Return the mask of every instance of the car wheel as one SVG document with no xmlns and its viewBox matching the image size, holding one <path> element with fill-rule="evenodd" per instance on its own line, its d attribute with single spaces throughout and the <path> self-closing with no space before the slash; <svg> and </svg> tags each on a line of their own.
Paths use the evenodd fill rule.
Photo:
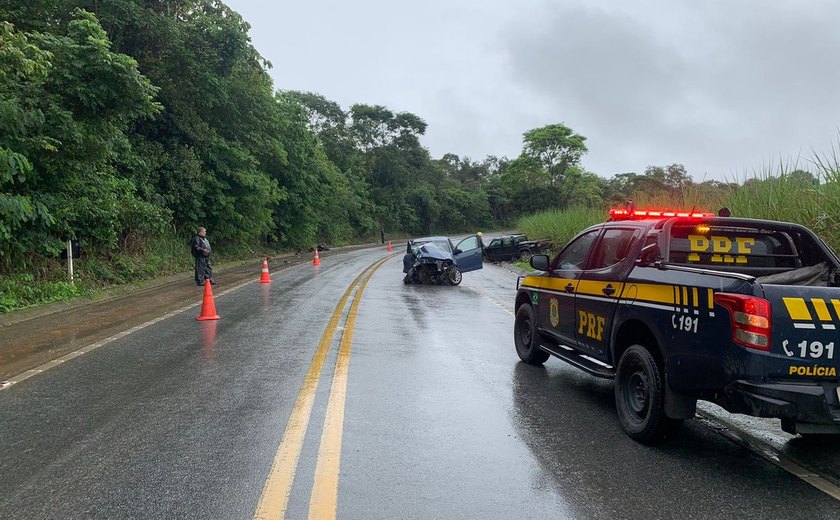
<svg viewBox="0 0 840 520">
<path fill-rule="evenodd" d="M 447 282 L 452 286 L 456 286 L 460 284 L 462 280 L 462 273 L 459 267 L 452 265 L 447 273 Z"/>
<path fill-rule="evenodd" d="M 652 444 L 662 441 L 672 435 L 682 425 L 683 419 L 673 419 L 666 416 L 664 410 L 664 383 L 660 364 L 648 349 L 641 345 L 633 345 L 623 353 L 617 367 L 615 382 L 615 401 L 620 423 L 625 432 L 632 438 L 643 443 Z"/>
<path fill-rule="evenodd" d="M 519 252 L 519 260 L 526 262 L 529 262 L 532 256 L 532 255 L 531 251 L 527 249 L 524 249 Z"/>
<path fill-rule="evenodd" d="M 514 341 L 517 353 L 520 359 L 527 364 L 536 365 L 541 365 L 549 358 L 549 354 L 538 347 L 543 340 L 543 336 L 537 329 L 537 324 L 533 308 L 528 303 L 520 306 L 515 318 L 514 335 Z"/>
</svg>

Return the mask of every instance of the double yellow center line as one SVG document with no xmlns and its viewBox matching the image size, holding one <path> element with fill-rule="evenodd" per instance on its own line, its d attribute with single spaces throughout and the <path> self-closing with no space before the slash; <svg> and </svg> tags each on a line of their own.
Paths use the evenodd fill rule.
<svg viewBox="0 0 840 520">
<path fill-rule="evenodd" d="M 321 520 L 335 518 L 337 505 L 338 479 L 348 372 L 354 325 L 362 294 L 373 273 L 391 257 L 386 257 L 367 267 L 350 285 L 339 300 L 320 340 L 293 408 L 280 445 L 277 451 L 254 516 L 254 520 L 275 520 L 284 518 L 296 469 L 313 407 L 316 392 L 322 370 L 345 306 L 353 291 L 358 287 L 350 307 L 341 340 L 329 398 L 310 501 L 309 518 Z"/>
</svg>

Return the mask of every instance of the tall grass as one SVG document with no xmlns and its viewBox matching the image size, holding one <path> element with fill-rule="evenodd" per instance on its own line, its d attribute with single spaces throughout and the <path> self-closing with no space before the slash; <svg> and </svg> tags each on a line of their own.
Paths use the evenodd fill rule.
<svg viewBox="0 0 840 520">
<path fill-rule="evenodd" d="M 822 196 L 820 205 L 822 212 L 816 225 L 820 228 L 818 232 L 832 247 L 836 251 L 840 250 L 840 134 L 839 134 L 829 153 L 821 155 L 815 152 L 811 161 L 821 181 L 820 191 Z"/>
<path fill-rule="evenodd" d="M 729 190 L 717 188 L 711 190 L 708 186 L 701 184 L 690 184 L 674 195 L 661 191 L 650 193 L 645 192 L 633 194 L 631 198 L 637 208 L 650 208 L 662 210 L 692 210 L 710 212 L 715 212 L 725 205 L 730 194 Z"/>
<path fill-rule="evenodd" d="M 732 192 L 725 204 L 732 210 L 733 216 L 794 222 L 801 223 L 809 226 L 816 221 L 818 216 L 822 211 L 819 203 L 821 199 L 819 185 L 798 172 L 807 171 L 797 162 L 780 162 L 776 164 L 768 164 L 741 179 L 738 189 Z"/>
<path fill-rule="evenodd" d="M 550 240 L 553 244 L 554 249 L 559 249 L 580 231 L 589 226 L 605 220 L 607 215 L 604 210 L 585 207 L 573 207 L 563 211 L 557 210 L 539 213 L 520 218 L 517 225 L 518 229 L 533 239 Z"/>
<path fill-rule="evenodd" d="M 812 158 L 801 161 L 780 162 L 774 165 L 765 165 L 762 169 L 752 172 L 730 196 L 726 201 L 726 205 L 731 208 L 734 216 L 776 220 L 801 224 L 811 229 L 836 250 L 840 244 L 840 173 L 840 155 L 834 145 L 830 154 L 820 155 L 815 152 Z"/>
<path fill-rule="evenodd" d="M 840 133 L 830 152 L 822 154 L 814 152 L 810 158 L 793 161 L 768 163 L 731 182 L 728 187 L 713 187 L 700 183 L 690 185 L 678 193 L 634 193 L 631 198 L 637 208 L 678 209 L 716 212 L 721 206 L 730 208 L 733 216 L 798 223 L 813 230 L 836 251 L 840 251 Z M 563 211 L 549 211 L 528 216 L 519 220 L 518 227 L 532 239 L 548 239 L 554 243 L 554 248 L 558 249 L 585 227 L 606 220 L 606 212 L 595 209 L 578 207 Z"/>
</svg>

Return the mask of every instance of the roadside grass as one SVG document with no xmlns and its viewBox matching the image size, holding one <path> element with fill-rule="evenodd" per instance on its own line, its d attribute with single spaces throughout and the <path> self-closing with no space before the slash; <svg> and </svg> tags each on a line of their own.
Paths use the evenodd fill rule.
<svg viewBox="0 0 840 520">
<path fill-rule="evenodd" d="M 80 286 L 64 281 L 46 281 L 36 282 L 34 276 L 30 273 L 23 273 L 10 276 L 0 276 L 0 313 L 35 305 L 49 303 L 84 295 L 88 292 Z"/>
<path fill-rule="evenodd" d="M 74 283 L 68 282 L 67 260 L 32 255 L 26 268 L 26 272 L 0 276 L 0 313 L 79 297 L 93 297 L 97 291 L 107 287 L 125 284 L 187 270 L 191 263 L 186 241 L 174 236 L 164 236 L 146 242 L 139 240 L 127 251 L 112 252 L 85 248 L 85 243 L 81 243 L 81 257 L 74 260 Z"/>
<path fill-rule="evenodd" d="M 835 251 L 840 251 L 840 136 L 829 154 L 821 155 L 815 153 L 812 162 L 822 182 L 821 186 L 822 198 L 820 206 L 823 211 L 814 225 L 819 228 L 818 234 L 826 240 Z"/>
<path fill-rule="evenodd" d="M 830 153 L 820 154 L 814 152 L 810 158 L 786 162 L 769 163 L 730 182 L 736 187 L 711 189 L 701 183 L 693 184 L 675 195 L 640 193 L 633 194 L 632 199 L 637 207 L 651 207 L 661 209 L 692 209 L 715 212 L 722 207 L 729 207 L 735 217 L 776 220 L 801 224 L 817 233 L 834 251 L 840 251 L 840 134 Z M 550 240 L 555 253 L 577 233 L 588 226 L 606 220 L 606 212 L 590 208 L 574 207 L 564 211 L 547 211 L 523 217 L 518 223 L 518 228 L 533 240 Z M 525 263 L 522 268 L 531 269 Z"/>
<path fill-rule="evenodd" d="M 829 155 L 814 154 L 811 159 L 766 166 L 747 177 L 725 202 L 735 216 L 776 220 L 804 225 L 816 233 L 837 252 L 840 247 L 840 174 L 840 157 L 835 146 Z"/>
<path fill-rule="evenodd" d="M 728 190 L 711 190 L 700 184 L 693 184 L 683 188 L 679 193 L 672 195 L 667 195 L 661 192 L 657 192 L 653 194 L 645 193 L 635 193 L 631 198 L 637 208 L 645 208 L 663 210 L 692 210 L 710 212 L 714 212 L 726 205 L 729 195 Z"/>
<path fill-rule="evenodd" d="M 136 237 L 117 251 L 90 249 L 81 244 L 81 258 L 74 260 L 74 284 L 68 281 L 66 260 L 32 255 L 24 266 L 25 272 L 0 273 L 0 314 L 36 306 L 79 297 L 93 298 L 104 289 L 135 284 L 152 279 L 180 273 L 185 273 L 185 279 L 191 279 L 194 262 L 189 250 L 190 236 L 180 236 L 172 234 L 145 239 Z M 216 244 L 210 239 L 214 247 L 212 258 L 214 267 L 240 261 L 275 256 L 292 252 L 281 248 L 244 242 Z M 374 242 L 373 237 L 368 238 L 357 243 Z"/>
<path fill-rule="evenodd" d="M 563 211 L 557 210 L 538 213 L 521 218 L 517 224 L 518 229 L 525 234 L 532 240 L 549 240 L 552 244 L 552 249 L 556 250 L 564 245 L 580 231 L 589 226 L 605 220 L 605 210 L 585 207 L 573 207 Z"/>
<path fill-rule="evenodd" d="M 27 272 L 4 275 L 0 275 L 0 313 L 12 311 L 78 297 L 94 297 L 98 291 L 111 287 L 136 283 L 163 276 L 192 271 L 194 261 L 188 247 L 190 237 L 180 237 L 173 234 L 152 239 L 135 241 L 130 250 L 110 251 L 86 249 L 83 242 L 81 258 L 74 259 L 74 283 L 68 282 L 66 260 L 33 256 L 26 267 Z M 266 250 L 264 246 L 257 247 L 246 243 L 227 244 L 214 250 L 212 258 L 214 265 L 263 256 L 272 256 L 280 251 Z"/>
<path fill-rule="evenodd" d="M 822 191 L 817 179 L 812 180 L 804 176 L 792 173 L 804 171 L 794 163 L 781 163 L 774 166 L 767 165 L 754 172 L 739 183 L 739 188 L 732 193 L 726 202 L 734 217 L 738 216 L 800 223 L 810 227 L 818 220 L 819 215 L 823 213 L 821 206 L 822 200 Z"/>
</svg>

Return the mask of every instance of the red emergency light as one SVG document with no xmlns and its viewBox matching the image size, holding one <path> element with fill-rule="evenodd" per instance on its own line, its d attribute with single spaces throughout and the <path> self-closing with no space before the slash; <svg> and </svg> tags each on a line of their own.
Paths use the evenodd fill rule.
<svg viewBox="0 0 840 520">
<path fill-rule="evenodd" d="M 691 218 L 700 218 L 715 217 L 715 213 L 706 212 L 684 211 L 660 210 L 645 210 L 621 208 L 619 209 L 610 209 L 609 214 L 611 220 L 653 219 L 670 218 L 674 217 Z"/>
</svg>

